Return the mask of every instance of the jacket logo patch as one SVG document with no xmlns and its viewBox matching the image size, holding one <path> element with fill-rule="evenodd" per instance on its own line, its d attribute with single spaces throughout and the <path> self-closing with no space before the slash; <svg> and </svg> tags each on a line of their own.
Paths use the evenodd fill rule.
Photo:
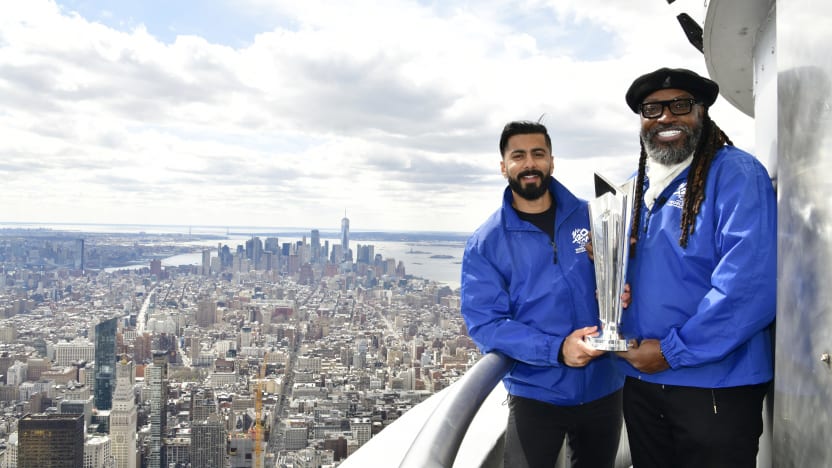
<svg viewBox="0 0 832 468">
<path fill-rule="evenodd" d="M 589 239 L 589 229 L 584 228 L 580 228 L 572 231 L 572 243 L 578 246 L 575 250 L 575 253 L 582 253 L 586 251 L 585 247 Z"/>
<path fill-rule="evenodd" d="M 686 188 L 687 182 L 682 182 L 676 190 L 671 196 L 667 204 L 667 205 L 681 209 L 684 207 L 685 196 L 686 192 Z"/>
</svg>

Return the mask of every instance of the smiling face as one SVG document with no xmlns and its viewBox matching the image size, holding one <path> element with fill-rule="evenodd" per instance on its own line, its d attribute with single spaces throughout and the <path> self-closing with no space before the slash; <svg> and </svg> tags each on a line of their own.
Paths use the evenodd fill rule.
<svg viewBox="0 0 832 468">
<path fill-rule="evenodd" d="M 543 134 L 534 133 L 530 134 L 518 134 L 510 137 L 505 148 L 501 165 L 502 174 L 507 178 L 509 185 L 515 196 L 515 202 L 519 204 L 526 202 L 534 203 L 542 199 L 548 192 L 549 181 L 553 171 L 553 158 L 549 147 Z"/>
<path fill-rule="evenodd" d="M 694 152 L 701 136 L 704 107 L 700 104 L 695 104 L 690 113 L 682 115 L 673 114 L 668 106 L 663 107 L 661 114 L 655 118 L 649 118 L 641 117 L 641 138 L 648 156 L 660 164 L 671 165 L 679 163 L 683 161 Z M 693 98 L 691 94 L 686 91 L 677 89 L 662 89 L 652 93 L 645 98 L 643 103 Z"/>
</svg>

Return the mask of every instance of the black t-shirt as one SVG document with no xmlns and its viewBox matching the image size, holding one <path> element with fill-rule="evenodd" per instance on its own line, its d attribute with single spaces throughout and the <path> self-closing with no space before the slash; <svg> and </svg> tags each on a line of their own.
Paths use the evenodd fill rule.
<svg viewBox="0 0 832 468">
<path fill-rule="evenodd" d="M 556 204 L 553 199 L 550 207 L 546 211 L 539 213 L 528 213 L 522 212 L 516 209 L 515 210 L 519 218 L 523 220 L 531 223 L 540 229 L 544 233 L 548 234 L 550 241 L 554 242 L 555 216 L 556 208 Z"/>
</svg>

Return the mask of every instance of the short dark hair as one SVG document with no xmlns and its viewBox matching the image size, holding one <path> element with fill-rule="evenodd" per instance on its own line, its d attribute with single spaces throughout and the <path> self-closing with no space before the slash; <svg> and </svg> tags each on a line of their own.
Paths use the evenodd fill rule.
<svg viewBox="0 0 832 468">
<path fill-rule="evenodd" d="M 546 144 L 550 152 L 552 148 L 551 140 L 546 127 L 542 124 L 538 122 L 526 121 L 513 121 L 506 124 L 502 132 L 499 144 L 501 158 L 503 156 L 509 139 L 513 136 L 523 134 L 543 134 L 545 138 Z"/>
</svg>

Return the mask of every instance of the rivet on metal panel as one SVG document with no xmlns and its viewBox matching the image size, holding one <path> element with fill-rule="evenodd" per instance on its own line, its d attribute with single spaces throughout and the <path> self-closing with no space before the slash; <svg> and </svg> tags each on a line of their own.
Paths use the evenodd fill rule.
<svg viewBox="0 0 832 468">
<path fill-rule="evenodd" d="M 830 354 L 828 353 L 822 353 L 820 359 L 821 361 L 825 363 L 829 366 L 830 365 L 830 361 L 832 361 L 832 358 L 830 358 Z"/>
</svg>

